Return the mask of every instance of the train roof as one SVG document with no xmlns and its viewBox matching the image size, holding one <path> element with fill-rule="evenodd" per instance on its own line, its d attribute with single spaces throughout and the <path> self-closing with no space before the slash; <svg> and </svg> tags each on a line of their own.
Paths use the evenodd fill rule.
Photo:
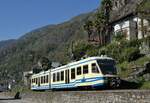
<svg viewBox="0 0 150 103">
<path fill-rule="evenodd" d="M 44 75 L 45 74 L 50 73 L 51 70 L 52 72 L 58 70 L 65 69 L 63 68 L 71 67 L 73 65 L 77 65 L 81 63 L 88 62 L 96 60 L 115 60 L 112 58 L 104 56 L 99 56 L 101 57 L 98 56 L 96 57 L 89 57 L 85 59 L 80 59 L 82 60 L 72 62 L 66 65 L 62 66 L 52 69 L 51 69 L 47 71 L 41 71 L 40 73 L 34 74 L 33 73 L 32 77 L 36 77 L 40 75 Z"/>
<path fill-rule="evenodd" d="M 32 77 L 37 77 L 37 76 L 46 74 L 50 73 L 50 70 L 46 70 L 48 71 L 42 71 L 36 74 L 33 74 Z"/>
<path fill-rule="evenodd" d="M 85 59 L 82 59 L 78 61 L 75 61 L 63 66 L 52 69 L 51 71 L 54 71 L 58 69 L 61 69 L 72 66 L 72 65 L 76 65 L 81 63 L 88 62 L 95 60 L 114 60 L 114 59 L 109 57 L 103 56 L 97 57 L 99 56 L 95 57 L 89 57 Z"/>
</svg>

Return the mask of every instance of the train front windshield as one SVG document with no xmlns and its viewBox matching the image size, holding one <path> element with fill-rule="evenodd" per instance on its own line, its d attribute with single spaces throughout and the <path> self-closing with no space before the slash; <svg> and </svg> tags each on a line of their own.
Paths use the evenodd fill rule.
<svg viewBox="0 0 150 103">
<path fill-rule="evenodd" d="M 115 61 L 113 60 L 99 60 L 97 61 L 102 73 L 105 75 L 107 74 L 112 75 L 117 75 L 117 71 L 115 65 Z"/>
</svg>

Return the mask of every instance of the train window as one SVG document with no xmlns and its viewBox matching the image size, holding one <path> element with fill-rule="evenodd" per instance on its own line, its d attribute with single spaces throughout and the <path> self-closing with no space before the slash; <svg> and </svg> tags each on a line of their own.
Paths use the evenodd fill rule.
<svg viewBox="0 0 150 103">
<path fill-rule="evenodd" d="M 47 79 L 45 75 L 44 78 L 44 82 L 45 84 L 47 80 L 45 79 Z"/>
<path fill-rule="evenodd" d="M 37 81 L 38 82 L 36 77 L 36 85 L 37 83 L 38 85 Z"/>
<path fill-rule="evenodd" d="M 87 74 L 88 72 L 88 65 L 84 65 L 83 68 L 83 74 Z"/>
<path fill-rule="evenodd" d="M 77 75 L 81 75 L 81 67 L 77 67 Z"/>
<path fill-rule="evenodd" d="M 43 76 L 43 83 L 45 83 L 45 76 Z"/>
<path fill-rule="evenodd" d="M 42 78 L 42 83 L 44 83 L 44 75 Z"/>
<path fill-rule="evenodd" d="M 57 81 L 56 80 L 56 75 L 57 74 L 53 73 L 53 82 Z"/>
<path fill-rule="evenodd" d="M 75 68 L 74 68 L 72 69 L 71 70 L 71 79 L 75 79 Z"/>
<path fill-rule="evenodd" d="M 48 74 L 46 77 L 46 83 L 48 83 Z"/>
<path fill-rule="evenodd" d="M 57 81 L 60 81 L 60 74 L 61 73 L 57 72 Z"/>
<path fill-rule="evenodd" d="M 97 68 L 96 63 L 93 63 L 92 66 L 92 73 L 99 73 L 98 66 Z"/>
<path fill-rule="evenodd" d="M 43 82 L 43 77 L 41 77 L 41 85 Z"/>
<path fill-rule="evenodd" d="M 61 81 L 65 80 L 64 79 L 64 71 L 61 71 Z"/>
</svg>

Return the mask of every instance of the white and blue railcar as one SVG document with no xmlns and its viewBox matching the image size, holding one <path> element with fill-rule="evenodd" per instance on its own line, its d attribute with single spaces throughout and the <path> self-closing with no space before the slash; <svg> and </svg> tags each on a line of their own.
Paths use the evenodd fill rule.
<svg viewBox="0 0 150 103">
<path fill-rule="evenodd" d="M 81 88 L 85 88 L 89 87 L 94 88 L 100 88 L 108 86 L 112 87 L 116 87 L 119 86 L 120 82 L 120 81 L 117 75 L 117 71 L 115 65 L 115 60 L 111 59 L 113 58 L 105 57 L 88 57 L 90 58 L 83 59 L 79 61 L 73 62 L 63 66 L 53 69 L 46 71 L 49 79 L 47 83 L 39 86 L 38 83 L 32 85 L 32 83 L 31 82 L 31 89 L 33 89 L 32 86 L 33 87 L 37 87 L 35 89 L 66 89 Z M 44 72 L 40 72 L 42 73 L 36 74 L 33 76 L 32 77 L 34 83 L 34 77 L 37 78 L 41 78 L 42 75 L 44 75 Z M 45 87 L 45 86 L 49 86 L 50 87 Z M 39 81 L 41 80 L 36 80 Z"/>
<path fill-rule="evenodd" d="M 50 86 L 50 70 L 46 71 L 43 71 L 37 74 L 32 75 L 31 80 L 31 89 L 34 90 L 46 90 L 51 89 Z"/>
</svg>

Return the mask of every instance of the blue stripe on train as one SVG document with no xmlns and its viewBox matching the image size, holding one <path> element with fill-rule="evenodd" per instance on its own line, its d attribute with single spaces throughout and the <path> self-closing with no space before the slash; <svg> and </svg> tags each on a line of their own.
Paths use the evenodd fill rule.
<svg viewBox="0 0 150 103">
<path fill-rule="evenodd" d="M 98 77 L 94 78 L 84 78 L 86 79 L 82 78 L 84 79 L 75 80 L 74 82 L 70 82 L 69 84 L 62 83 L 56 84 L 52 84 L 52 88 L 56 88 L 60 87 L 60 88 L 64 87 L 68 88 L 66 87 L 76 87 L 74 86 L 78 83 L 86 83 L 84 82 L 88 83 L 86 82 L 92 82 L 100 80 L 104 80 L 103 77 Z"/>
<path fill-rule="evenodd" d="M 50 89 L 50 85 L 45 85 L 43 86 L 34 86 L 30 88 L 33 90 L 45 90 Z"/>
<path fill-rule="evenodd" d="M 85 78 L 77 80 L 73 81 L 75 82 L 71 82 L 68 84 L 62 83 L 56 84 L 52 84 L 51 86 L 52 90 L 54 88 L 76 88 L 75 84 L 76 85 L 78 83 L 83 83 L 92 82 L 100 80 L 104 80 L 104 78 L 102 77 L 96 77 L 94 78 Z M 37 90 L 50 89 L 50 85 L 45 85 L 47 86 L 35 86 L 30 89 Z M 94 85 L 93 86 L 103 85 L 103 83 L 99 83 Z"/>
</svg>

